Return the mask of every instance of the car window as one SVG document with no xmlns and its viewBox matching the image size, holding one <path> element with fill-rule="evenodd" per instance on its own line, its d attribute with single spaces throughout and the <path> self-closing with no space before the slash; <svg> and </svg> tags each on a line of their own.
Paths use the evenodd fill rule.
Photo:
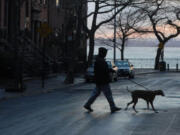
<svg viewBox="0 0 180 135">
<path fill-rule="evenodd" d="M 87 72 L 94 72 L 94 67 L 89 67 L 87 70 Z"/>
<path fill-rule="evenodd" d="M 108 65 L 109 68 L 112 68 L 112 65 L 110 61 L 106 61 Z"/>
<path fill-rule="evenodd" d="M 117 63 L 116 61 L 116 66 L 121 67 L 129 67 L 129 63 L 126 61 L 118 61 Z"/>
</svg>

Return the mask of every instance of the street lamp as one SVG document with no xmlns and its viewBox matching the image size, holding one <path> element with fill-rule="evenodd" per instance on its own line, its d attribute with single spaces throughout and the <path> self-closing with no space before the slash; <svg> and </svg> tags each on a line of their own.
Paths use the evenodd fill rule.
<svg viewBox="0 0 180 135">
<path fill-rule="evenodd" d="M 113 48 L 114 46 L 114 57 L 113 58 L 115 63 L 116 59 L 116 15 L 115 16 L 114 19 L 114 37 L 113 41 L 114 45 Z M 114 14 L 115 14 L 116 14 L 116 5 L 116 0 L 114 0 L 114 7 L 115 5 Z"/>
</svg>

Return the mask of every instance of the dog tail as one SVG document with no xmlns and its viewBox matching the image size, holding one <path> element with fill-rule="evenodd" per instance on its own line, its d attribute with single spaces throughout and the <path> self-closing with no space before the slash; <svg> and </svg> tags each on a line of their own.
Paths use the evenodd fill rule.
<svg viewBox="0 0 180 135">
<path fill-rule="evenodd" d="M 128 85 L 126 88 L 127 91 L 131 93 L 132 92 L 128 89 Z"/>
</svg>

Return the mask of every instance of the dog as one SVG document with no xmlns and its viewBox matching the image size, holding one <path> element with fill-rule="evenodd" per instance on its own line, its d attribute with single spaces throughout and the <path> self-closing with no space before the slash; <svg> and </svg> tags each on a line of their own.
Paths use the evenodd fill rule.
<svg viewBox="0 0 180 135">
<path fill-rule="evenodd" d="M 136 90 L 132 91 L 126 90 L 131 93 L 132 101 L 128 103 L 127 102 L 127 107 L 124 109 L 127 110 L 129 105 L 133 103 L 134 103 L 133 106 L 134 111 L 137 113 L 139 111 L 136 111 L 135 107 L 137 103 L 139 98 L 140 98 L 144 99 L 147 103 L 147 109 L 149 109 L 149 103 L 151 104 L 152 108 L 155 113 L 158 113 L 154 107 L 153 102 L 156 96 L 158 95 L 165 96 L 163 91 L 161 90 L 157 90 L 153 91 L 149 90 Z"/>
</svg>

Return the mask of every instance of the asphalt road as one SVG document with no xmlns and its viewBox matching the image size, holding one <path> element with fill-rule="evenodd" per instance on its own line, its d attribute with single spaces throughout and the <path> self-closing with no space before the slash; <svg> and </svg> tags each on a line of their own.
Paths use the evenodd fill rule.
<svg viewBox="0 0 180 135">
<path fill-rule="evenodd" d="M 116 82 L 111 83 L 111 86 L 116 105 L 123 108 L 120 112 L 112 114 L 110 112 L 108 104 L 103 94 L 99 97 L 93 105 L 94 112 L 90 113 L 87 113 L 82 106 L 86 101 L 89 96 L 91 91 L 94 87 L 94 84 L 86 84 L 68 89 L 58 90 L 56 92 L 31 96 L 5 100 L 0 102 L 0 135 L 179 135 L 180 133 L 180 73 L 156 73 L 154 74 L 148 74 L 137 76 L 133 81 L 137 82 L 140 86 L 132 82 L 125 78 L 121 78 Z M 124 109 L 126 105 L 131 99 L 130 95 L 127 91 L 127 85 L 129 90 L 144 89 L 141 85 L 151 90 L 162 89 L 166 95 L 165 97 L 157 96 L 154 102 L 155 107 L 160 113 L 155 113 L 151 110 L 146 110 L 146 104 L 143 100 L 139 100 L 136 109 L 140 112 L 135 113 L 131 107 L 126 112 Z"/>
</svg>

